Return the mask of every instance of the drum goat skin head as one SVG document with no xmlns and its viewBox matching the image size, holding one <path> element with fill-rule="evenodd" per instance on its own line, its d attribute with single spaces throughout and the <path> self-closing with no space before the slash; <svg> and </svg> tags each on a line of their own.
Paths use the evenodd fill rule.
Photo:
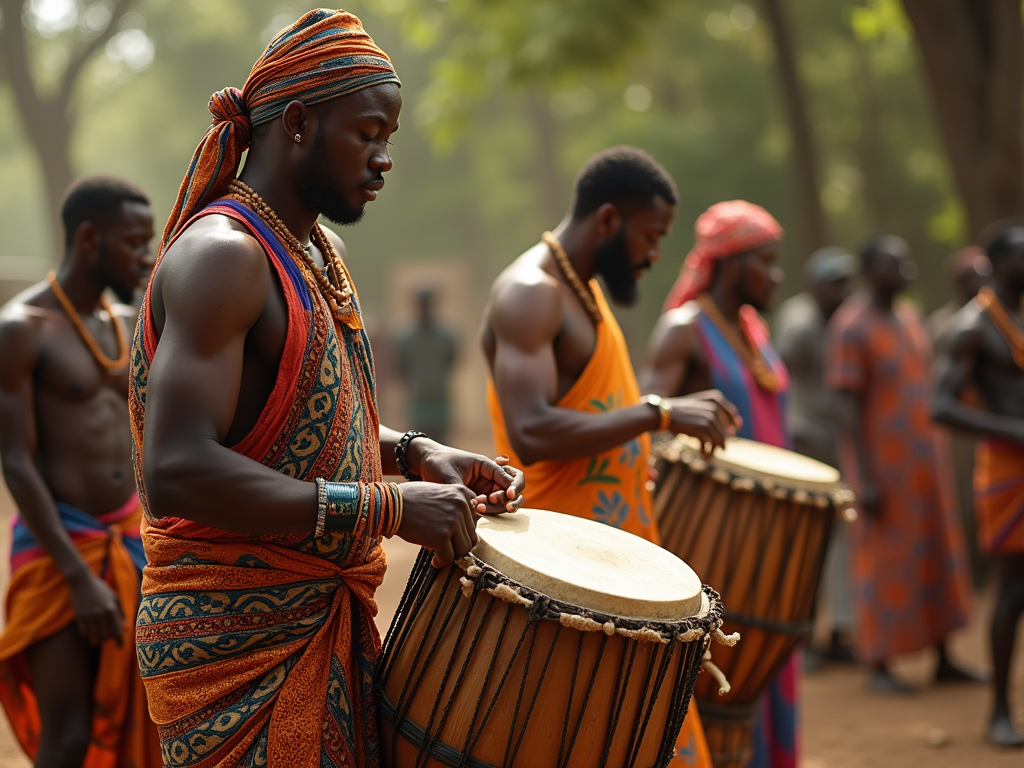
<svg viewBox="0 0 1024 768">
<path fill-rule="evenodd" d="M 477 527 L 479 542 L 473 552 L 476 557 L 523 585 L 561 601 L 619 615 L 654 620 L 675 620 L 696 615 L 701 610 L 701 580 L 687 564 L 663 548 L 634 535 L 600 523 L 545 510 L 521 509 L 516 514 L 483 517 Z"/>
</svg>

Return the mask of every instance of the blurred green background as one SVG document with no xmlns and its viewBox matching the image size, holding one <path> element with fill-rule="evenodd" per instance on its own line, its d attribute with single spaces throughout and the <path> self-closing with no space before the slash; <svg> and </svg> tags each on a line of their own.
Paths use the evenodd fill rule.
<svg viewBox="0 0 1024 768">
<path fill-rule="evenodd" d="M 799 265 L 813 243 L 855 247 L 870 234 L 887 229 L 907 238 L 923 268 L 914 295 L 927 310 L 948 299 L 945 259 L 969 239 L 969 228 L 936 125 L 912 30 L 899 0 L 746 0 L 488 0 L 357 0 L 348 5 L 393 60 L 403 81 L 404 108 L 387 187 L 360 225 L 341 231 L 364 303 L 383 331 L 407 309 L 406 273 L 420 275 L 429 264 L 445 265 L 436 275 L 458 274 L 457 291 L 441 297 L 478 314 L 493 275 L 558 222 L 568 205 L 574 173 L 592 152 L 623 142 L 646 149 L 666 166 L 678 183 L 681 199 L 662 263 L 643 281 L 641 305 L 621 315 L 634 350 L 639 350 L 692 242 L 693 219 L 711 203 L 739 196 L 763 204 L 786 226 L 784 296 L 799 290 Z M 54 93 L 67 66 L 91 40 L 94 50 L 69 88 L 69 154 L 72 173 L 108 172 L 128 177 L 150 191 L 161 227 L 192 152 L 211 119 L 205 105 L 213 90 L 243 84 L 249 68 L 274 33 L 312 6 L 278 0 L 1 0 L 4 30 L 21 21 L 33 86 L 44 98 Z M 0 256 L 53 261 L 58 255 L 41 161 L 13 94 L 10 50 L 0 86 Z M 781 6 L 814 151 L 819 233 L 810 238 L 807 211 L 798 205 L 792 120 L 779 85 L 780 50 L 765 12 Z"/>
</svg>

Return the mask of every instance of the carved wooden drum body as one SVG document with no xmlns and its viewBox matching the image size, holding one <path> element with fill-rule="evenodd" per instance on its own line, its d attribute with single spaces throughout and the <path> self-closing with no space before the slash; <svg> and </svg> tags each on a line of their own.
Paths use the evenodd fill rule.
<svg viewBox="0 0 1024 768">
<path fill-rule="evenodd" d="M 798 644 L 811 634 L 818 586 L 836 509 L 845 509 L 854 500 L 835 469 L 799 454 L 735 437 L 709 461 L 705 461 L 695 440 L 680 437 L 657 447 L 659 478 L 654 504 L 663 546 L 688 563 L 720 592 L 725 609 L 723 632 L 739 631 L 742 642 L 715 652 L 715 662 L 729 680 L 732 690 L 720 697 L 716 686 L 705 675 L 697 684 L 695 694 L 715 768 L 741 768 L 751 759 L 751 738 L 758 700 Z"/>
<path fill-rule="evenodd" d="M 648 767 L 668 765 L 704 655 L 713 636 L 721 640 L 719 599 L 678 557 L 640 538 L 595 522 L 543 510 L 521 510 L 514 514 L 482 518 L 478 527 L 480 542 L 472 554 L 441 572 L 431 568 L 429 552 L 421 553 L 385 642 L 376 682 L 383 767 L 449 766 L 549 768 Z"/>
</svg>

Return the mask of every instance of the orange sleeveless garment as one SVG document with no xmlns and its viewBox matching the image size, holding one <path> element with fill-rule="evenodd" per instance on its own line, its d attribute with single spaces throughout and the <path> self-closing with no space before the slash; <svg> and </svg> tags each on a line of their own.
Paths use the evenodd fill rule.
<svg viewBox="0 0 1024 768">
<path fill-rule="evenodd" d="M 509 456 L 513 465 L 522 468 L 526 476 L 526 497 L 530 506 L 570 514 L 608 524 L 660 544 L 657 523 L 653 516 L 652 496 L 648 488 L 651 441 L 646 433 L 596 456 L 564 461 L 540 461 L 525 468 L 511 447 L 494 381 L 489 378 L 487 387 L 488 405 L 497 453 Z M 638 404 L 641 395 L 622 332 L 596 280 L 589 283 L 604 320 L 598 325 L 595 349 L 583 372 L 569 390 L 554 406 L 560 408 L 598 413 Z M 683 724 L 670 768 L 711 768 L 711 762 L 695 701 L 691 700 L 689 712 Z"/>
</svg>

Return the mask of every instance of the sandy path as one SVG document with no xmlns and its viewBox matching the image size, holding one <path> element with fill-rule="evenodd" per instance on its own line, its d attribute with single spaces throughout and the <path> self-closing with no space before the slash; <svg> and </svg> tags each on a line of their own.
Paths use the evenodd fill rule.
<svg viewBox="0 0 1024 768">
<path fill-rule="evenodd" d="M 981 737 L 989 699 L 986 686 L 925 687 L 921 693 L 904 698 L 886 698 L 867 693 L 861 670 L 837 668 L 804 678 L 802 689 L 803 756 L 801 768 L 903 768 L 911 766 L 942 768 L 983 765 L 987 768 L 1021 768 L 1024 764 L 1024 752 L 997 752 L 987 747 Z M 384 633 L 395 611 L 416 554 L 416 548 L 397 539 L 386 543 L 389 562 L 388 575 L 378 595 L 380 610 L 378 624 Z M 956 635 L 953 646 L 957 657 L 983 666 L 988 664 L 982 618 L 987 614 L 988 604 L 981 604 L 971 625 Z M 29 764 L 14 741 L 4 718 L 0 713 L 0 765 L 4 768 L 28 768 Z M 903 660 L 898 669 L 909 679 L 925 686 L 932 660 L 927 653 Z M 0 552 L 7 552 L 11 505 L 6 493 L 0 489 Z M 1017 708 L 1024 727 L 1024 648 L 1018 656 L 1015 672 Z M 927 736 L 935 728 L 942 728 L 949 738 L 946 747 L 928 747 Z M 6 554 L 0 563 L 0 585 L 6 583 Z"/>
</svg>

